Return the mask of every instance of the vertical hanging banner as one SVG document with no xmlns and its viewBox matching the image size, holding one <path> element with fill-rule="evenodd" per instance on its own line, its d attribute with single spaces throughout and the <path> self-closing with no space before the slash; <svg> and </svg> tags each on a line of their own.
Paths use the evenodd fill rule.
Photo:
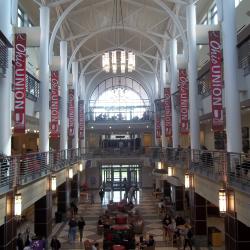
<svg viewBox="0 0 250 250">
<path fill-rule="evenodd" d="M 79 139 L 84 139 L 84 134 L 85 124 L 84 109 L 84 100 L 79 100 L 78 106 L 79 110 L 78 116 L 79 118 Z"/>
<path fill-rule="evenodd" d="M 59 95 L 59 76 L 58 71 L 51 71 L 51 125 L 50 131 L 51 133 L 51 137 L 53 138 L 57 138 L 59 135 Z"/>
<path fill-rule="evenodd" d="M 25 116 L 26 94 L 26 34 L 22 33 L 18 33 L 20 34 L 15 34 L 15 70 L 14 91 L 15 94 L 14 99 L 14 131 L 18 133 L 25 133 Z"/>
<path fill-rule="evenodd" d="M 171 99 L 171 95 L 170 88 L 164 88 L 164 101 L 165 125 L 165 136 L 168 137 L 172 136 L 172 120 Z"/>
<path fill-rule="evenodd" d="M 209 40 L 210 62 L 210 74 L 211 90 L 211 94 L 212 116 L 212 127 L 214 131 L 223 131 L 224 127 L 223 113 L 222 94 L 222 55 L 221 50 L 220 31 L 210 31 L 208 32 L 209 36 Z"/>
<path fill-rule="evenodd" d="M 189 118 L 188 114 L 189 106 L 189 94 L 188 81 L 186 69 L 179 69 L 179 82 L 180 100 L 180 133 L 183 134 L 188 134 L 189 132 Z"/>
<path fill-rule="evenodd" d="M 156 127 L 156 138 L 160 138 L 161 136 L 161 117 L 158 113 L 156 116 L 156 125 L 155 123 Z"/>
<path fill-rule="evenodd" d="M 68 113 L 69 123 L 68 136 L 69 136 L 73 137 L 74 135 L 74 89 L 69 89 L 69 106 Z"/>
</svg>

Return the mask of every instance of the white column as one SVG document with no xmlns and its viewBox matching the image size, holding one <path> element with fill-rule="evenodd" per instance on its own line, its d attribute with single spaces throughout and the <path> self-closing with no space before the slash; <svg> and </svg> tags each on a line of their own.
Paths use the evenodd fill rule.
<svg viewBox="0 0 250 250">
<path fill-rule="evenodd" d="M 174 103 L 174 99 L 172 95 L 174 93 L 178 90 L 178 80 L 177 61 L 177 41 L 176 39 L 172 39 L 170 43 L 170 56 L 171 76 L 171 97 L 172 117 L 172 134 L 173 148 L 177 148 L 179 144 L 179 120 L 177 111 Z"/>
<path fill-rule="evenodd" d="M 67 150 L 68 148 L 68 129 L 67 131 L 68 125 L 67 111 L 68 91 L 68 86 L 67 81 L 68 81 L 67 60 L 67 42 L 65 41 L 61 41 L 60 44 L 60 95 L 61 99 L 60 104 L 60 150 Z"/>
<path fill-rule="evenodd" d="M 49 120 L 50 116 L 49 112 L 49 93 L 50 79 L 48 57 L 49 39 L 50 17 L 50 9 L 47 7 L 40 7 L 40 27 L 41 31 L 40 40 L 40 95 L 39 100 L 40 104 L 39 123 L 39 152 L 45 152 L 49 151 Z"/>
<path fill-rule="evenodd" d="M 200 141 L 199 136 L 200 132 L 199 115 L 198 89 L 197 80 L 197 59 L 196 36 L 196 8 L 194 4 L 189 4 L 187 7 L 187 33 L 189 53 L 188 69 L 189 85 L 189 98 L 190 110 L 189 108 L 190 116 L 190 133 L 191 149 L 200 149 Z"/>
<path fill-rule="evenodd" d="M 161 62 L 161 84 L 162 82 L 161 87 L 161 98 L 164 98 L 164 89 L 166 86 L 166 59 L 162 59 Z M 163 118 L 161 120 L 162 138 L 162 147 L 165 148 L 167 147 L 167 139 L 165 135 L 165 118 L 163 115 Z"/>
<path fill-rule="evenodd" d="M 223 0 L 223 9 L 222 32 L 223 45 L 224 69 L 225 95 L 226 117 L 227 148 L 227 152 L 233 152 L 240 153 L 242 150 L 242 138 L 241 125 L 240 104 L 240 100 L 237 79 L 236 80 L 237 72 L 237 63 L 238 61 L 236 48 L 237 40 L 236 36 L 235 13 L 235 0 Z"/>
<path fill-rule="evenodd" d="M 72 143 L 73 148 L 75 148 L 75 149 L 79 147 L 79 143 L 78 134 L 79 131 L 78 126 L 79 128 L 78 119 L 78 62 L 75 62 L 75 60 L 72 64 L 73 83 L 74 93 L 74 108 L 75 112 L 74 117 L 74 135 Z"/>
<path fill-rule="evenodd" d="M 5 76 L 4 78 L 0 78 L 0 153 L 7 155 L 11 155 L 11 100 L 12 92 L 11 88 L 12 82 L 12 49 L 8 49 L 8 63 Z M 9 41 L 12 43 L 12 37 L 11 14 L 11 1 L 6 1 L 0 0 L 0 29 Z"/>
<path fill-rule="evenodd" d="M 156 117 L 157 119 L 156 112 L 156 108 L 154 104 L 154 136 L 155 146 L 159 146 L 159 140 L 160 139 L 156 138 Z M 155 99 L 158 99 L 159 97 L 159 83 L 157 78 L 155 75 Z"/>
<path fill-rule="evenodd" d="M 86 112 L 86 108 L 85 108 L 87 105 L 86 104 L 85 91 L 86 87 L 85 82 L 85 76 L 83 75 L 81 75 L 80 80 L 80 100 L 84 100 L 84 113 L 85 113 L 84 116 L 84 122 L 85 120 L 86 121 L 86 116 L 85 116 Z M 81 148 L 85 149 L 83 150 L 85 153 L 86 143 L 86 128 L 85 124 L 87 123 L 85 121 L 84 127 L 84 139 L 81 139 L 80 142 Z"/>
</svg>

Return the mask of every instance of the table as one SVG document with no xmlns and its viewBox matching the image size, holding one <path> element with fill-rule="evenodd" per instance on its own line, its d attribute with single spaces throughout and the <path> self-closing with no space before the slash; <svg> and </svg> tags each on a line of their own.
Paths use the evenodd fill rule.
<svg viewBox="0 0 250 250">
<path fill-rule="evenodd" d="M 115 250 L 125 250 L 125 247 L 122 245 L 113 245 L 112 249 Z"/>
</svg>

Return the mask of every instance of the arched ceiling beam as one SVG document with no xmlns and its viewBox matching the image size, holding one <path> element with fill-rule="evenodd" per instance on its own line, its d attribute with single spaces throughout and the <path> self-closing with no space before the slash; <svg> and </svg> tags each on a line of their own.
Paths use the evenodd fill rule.
<svg viewBox="0 0 250 250">
<path fill-rule="evenodd" d="M 62 23 L 66 17 L 70 12 L 73 9 L 84 0 L 76 0 L 66 8 L 57 21 L 52 32 L 49 45 L 49 64 L 51 64 L 52 60 L 53 53 L 53 49 L 56 35 Z"/>
<path fill-rule="evenodd" d="M 92 77 L 88 83 L 88 85 L 86 87 L 86 97 L 87 95 L 89 100 L 91 90 L 94 90 L 94 88 L 99 84 L 92 84 L 93 81 L 102 73 L 104 72 L 102 71 L 97 72 L 93 77 Z M 150 85 L 146 78 L 145 77 L 142 73 L 135 70 L 136 73 L 141 76 L 143 80 L 146 84 L 139 83 L 144 87 L 144 88 L 147 94 L 150 98 L 151 99 L 152 99 L 153 93 L 150 92 L 152 92 L 152 88 L 151 90 L 148 88 Z M 111 77 L 115 76 L 112 74 L 105 74 L 103 78 L 108 78 L 109 76 Z M 133 78 L 136 79 L 136 77 Z M 100 84 L 100 81 L 99 82 Z M 91 88 L 92 86 L 92 89 Z"/>
<path fill-rule="evenodd" d="M 176 27 L 180 34 L 182 39 L 184 51 L 184 56 L 188 61 L 188 45 L 186 36 L 184 30 L 180 21 L 178 18 L 178 17 L 165 3 L 161 0 L 153 0 L 157 5 L 164 9 L 169 16 L 170 16 L 173 21 L 173 23 Z"/>
<path fill-rule="evenodd" d="M 68 71 L 70 71 L 71 66 L 72 62 L 74 59 L 76 55 L 79 50 L 84 44 L 85 43 L 90 39 L 96 35 L 97 35 L 100 33 L 114 29 L 111 27 L 103 27 L 105 28 L 101 28 L 101 29 L 94 32 L 93 32 L 86 37 L 80 42 L 73 52 L 70 58 L 68 65 Z M 128 30 L 132 32 L 138 33 L 143 36 L 149 39 L 157 48 L 161 55 L 162 55 L 162 49 L 160 45 L 150 36 L 144 32 L 133 27 L 119 25 L 115 28 L 120 29 Z"/>
</svg>

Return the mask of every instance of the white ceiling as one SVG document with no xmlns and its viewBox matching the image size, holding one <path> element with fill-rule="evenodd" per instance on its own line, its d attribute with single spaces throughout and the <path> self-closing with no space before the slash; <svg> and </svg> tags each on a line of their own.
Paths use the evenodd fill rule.
<svg viewBox="0 0 250 250">
<path fill-rule="evenodd" d="M 90 62 L 85 72 L 87 83 L 91 80 L 101 81 L 103 77 L 107 77 L 107 74 L 99 73 L 101 70 L 101 55 L 103 51 L 118 47 L 133 50 L 136 54 L 136 67 L 137 71 L 133 74 L 141 78 L 152 78 L 156 72 L 159 73 L 159 59 L 163 51 L 163 40 L 168 41 L 172 38 L 177 38 L 178 42 L 178 52 L 183 51 L 183 44 L 178 30 L 174 24 L 173 20 L 159 4 L 159 2 L 169 8 L 179 21 L 185 33 L 186 28 L 185 11 L 188 0 L 121 0 L 122 6 L 123 24 L 121 21 L 120 12 L 118 16 L 118 28 L 115 28 L 114 13 L 114 0 L 84 0 L 68 14 L 57 34 L 57 38 L 54 47 L 54 54 L 59 56 L 59 40 L 68 40 L 68 56 L 70 57 L 73 51 L 82 40 L 86 40 L 77 53 L 76 58 L 80 63 L 80 72 L 88 62 Z M 76 0 L 21 0 L 20 3 L 31 18 L 35 25 L 39 25 L 39 6 L 37 3 L 49 5 L 51 8 L 51 22 L 50 30 L 52 31 L 59 17 L 63 11 Z M 197 9 L 199 17 L 210 0 L 199 0 Z M 168 55 L 168 43 L 166 43 L 166 51 L 163 55 Z"/>
</svg>

